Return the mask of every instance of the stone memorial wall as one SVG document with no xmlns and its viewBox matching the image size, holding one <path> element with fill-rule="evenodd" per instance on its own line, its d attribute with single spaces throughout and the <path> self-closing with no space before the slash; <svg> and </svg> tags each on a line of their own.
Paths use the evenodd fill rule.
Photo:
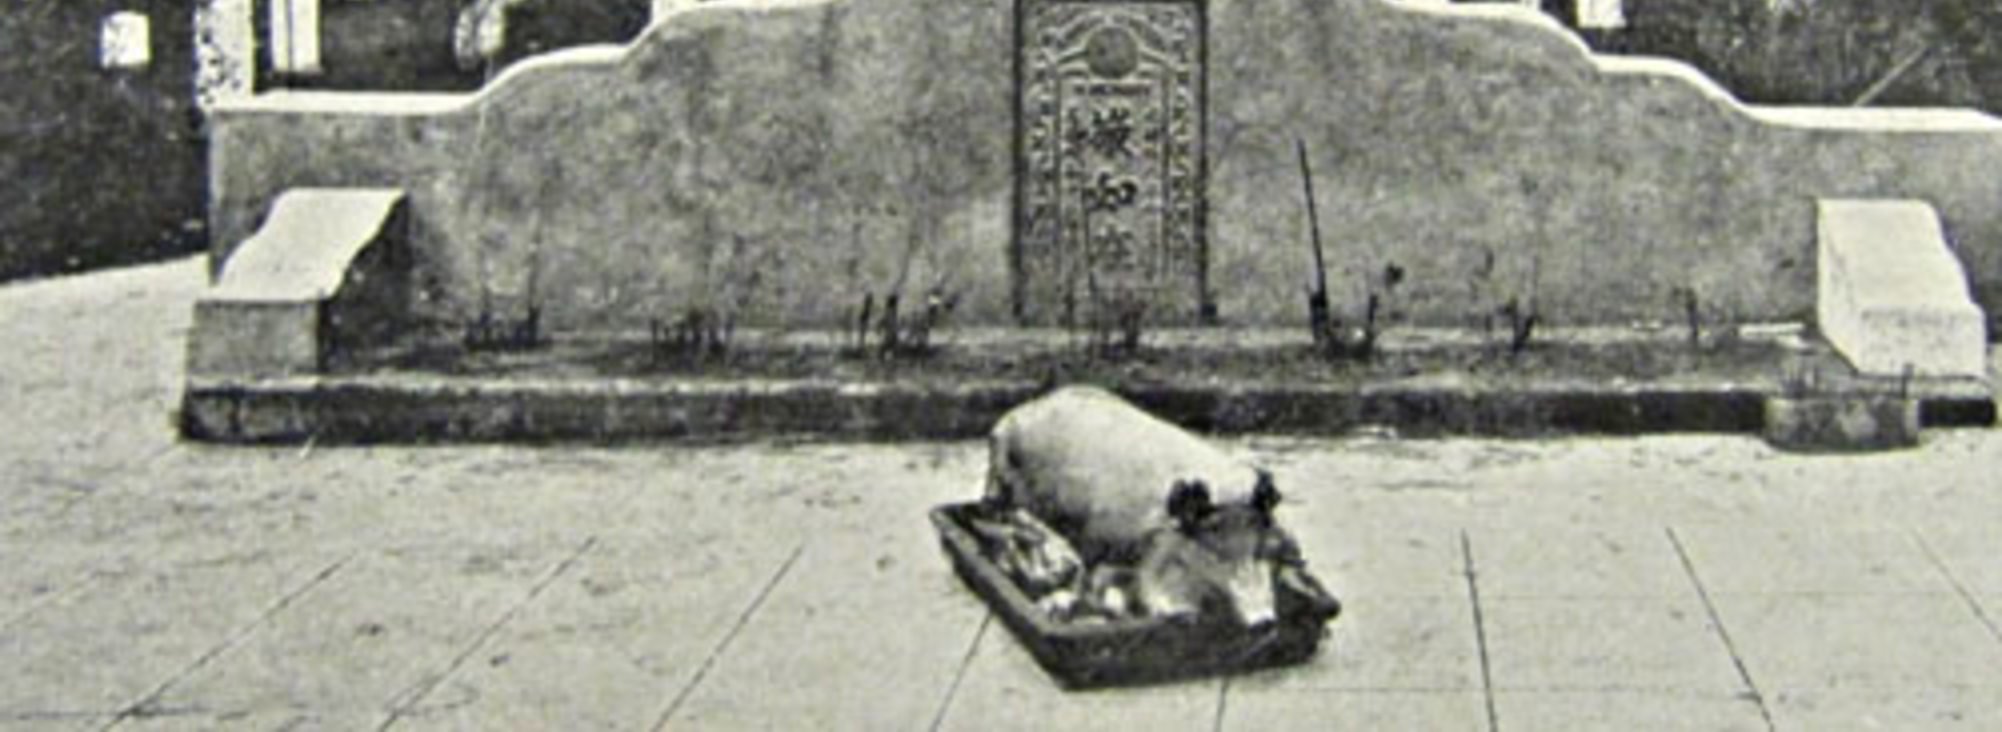
<svg viewBox="0 0 2002 732">
<path fill-rule="evenodd" d="M 1379 0 L 1221 0 L 1151 3 L 1067 0 L 722 0 L 670 12 L 630 46 L 568 50 L 519 65 L 475 95 L 280 93 L 220 102 L 213 117 L 213 222 L 218 259 L 252 232 L 277 195 L 292 187 L 388 187 L 408 192 L 419 316 L 463 320 L 480 304 L 537 301 L 555 329 L 632 328 L 691 306 L 723 309 L 747 323 L 806 328 L 846 322 L 865 292 L 957 293 L 960 323 L 1053 322 L 1079 291 L 1140 294 L 1166 320 L 1213 314 L 1225 323 L 1302 323 L 1312 266 L 1296 141 L 1309 150 L 1336 307 L 1355 310 L 1373 288 L 1408 322 L 1469 324 L 1510 299 L 1532 300 L 1555 323 L 1679 319 L 1678 289 L 1695 289 L 1712 317 L 1748 320 L 1806 319 L 1814 308 L 1816 199 L 1906 197 L 1935 206 L 1985 308 L 2002 306 L 2002 123 L 1974 112 L 1747 108 L 1680 63 L 1592 56 L 1569 32 L 1522 8 L 1417 6 Z"/>
</svg>

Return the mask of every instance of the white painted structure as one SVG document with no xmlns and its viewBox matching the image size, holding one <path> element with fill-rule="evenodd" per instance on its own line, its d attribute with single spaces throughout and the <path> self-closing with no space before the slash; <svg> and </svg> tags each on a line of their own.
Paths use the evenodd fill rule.
<svg viewBox="0 0 2002 732">
<path fill-rule="evenodd" d="M 151 64 L 150 19 L 143 13 L 125 11 L 112 14 L 103 21 L 101 28 L 100 65 L 107 69 L 141 69 Z"/>
<path fill-rule="evenodd" d="M 199 0 L 196 5 L 195 23 L 196 41 L 196 91 L 198 106 L 206 112 L 224 100 L 246 98 L 254 93 L 254 55 L 255 43 L 250 0 Z"/>
<path fill-rule="evenodd" d="M 1824 337 L 1865 375 L 1899 376 L 1908 368 L 1917 376 L 1985 377 L 1987 350 L 1984 315 L 1972 299 L 1964 270 L 1944 238 L 1938 216 L 1932 206 L 1919 200 L 1820 200 L 1817 205 L 1818 272 L 1817 317 Z"/>
<path fill-rule="evenodd" d="M 1588 29 L 1606 30 L 1624 28 L 1626 24 L 1623 5 L 1623 0 L 1576 0 L 1576 12 L 1575 23 L 1579 28 Z"/>
<path fill-rule="evenodd" d="M 270 49 L 274 71 L 283 74 L 315 74 L 321 71 L 320 37 L 320 0 L 269 0 Z"/>
</svg>

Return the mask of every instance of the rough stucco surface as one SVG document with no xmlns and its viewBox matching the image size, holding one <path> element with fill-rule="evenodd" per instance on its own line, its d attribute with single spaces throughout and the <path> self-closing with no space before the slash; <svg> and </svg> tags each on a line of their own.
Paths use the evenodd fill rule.
<svg viewBox="0 0 2002 732">
<path fill-rule="evenodd" d="M 1006 0 L 835 0 L 827 2 L 713 3 L 671 15 L 621 55 L 529 64 L 450 110 L 423 114 L 290 112 L 276 102 L 216 114 L 213 218 L 219 255 L 250 232 L 274 195 L 292 186 L 394 186 L 410 191 L 424 316 L 463 318 L 487 290 L 503 308 L 534 292 L 554 327 L 630 326 L 694 303 L 738 309 L 742 319 L 789 326 L 841 321 L 865 290 L 885 291 L 911 251 L 907 294 L 940 283 L 963 294 L 962 322 L 1001 322 L 1009 313 L 1012 9 Z M 1308 254 L 1294 137 L 1311 149 L 1338 307 L 1355 307 L 1368 280 L 1393 263 L 1407 272 L 1391 310 L 1416 322 L 1462 324 L 1531 289 L 1546 318 L 1570 323 L 1678 319 L 1677 287 L 1696 289 L 1710 318 L 1804 319 L 1814 307 L 1814 199 L 1826 197 L 1917 198 L 1937 207 L 1986 307 L 2002 304 L 2001 124 L 1985 118 L 1896 130 L 1773 123 L 1671 73 L 1604 70 L 1556 27 L 1515 17 L 1406 10 L 1377 0 L 1212 0 L 1209 9 L 1210 279 L 1226 322 L 1303 321 Z"/>
<path fill-rule="evenodd" d="M 1399 299 L 1423 318 L 1449 320 L 1526 290 L 1534 272 L 1537 300 L 1548 315 L 1561 320 L 1675 320 L 1674 287 L 1693 287 L 1716 316 L 1757 319 L 1802 317 L 1812 306 L 1814 198 L 1821 196 L 1900 193 L 1935 201 L 1970 248 L 1991 248 L 1999 224 L 1992 203 L 2002 188 L 1981 172 L 2002 159 L 2002 133 L 1815 132 L 1758 123 L 1678 77 L 1600 73 L 1578 47 L 1558 33 L 1521 22 L 1400 12 L 1370 0 L 1272 2 L 1221 0 L 1212 5 L 1212 180 L 1220 283 L 1279 283 L 1305 265 L 1297 176 L 1291 172 L 1291 135 L 1303 135 L 1314 153 L 1325 237 L 1352 287 L 1393 262 L 1410 272 Z M 1222 284 L 1226 312 L 1285 312 L 1297 302 L 1297 288 Z M 1974 264 L 1991 279 L 2001 273 L 1993 256 Z"/>
<path fill-rule="evenodd" d="M 555 327 L 596 324 L 609 315 L 627 326 L 690 304 L 748 302 L 747 318 L 791 323 L 834 312 L 841 294 L 888 287 L 909 241 L 923 244 L 909 281 L 919 287 L 950 271 L 953 286 L 996 316 L 1006 292 L 1005 255 L 1010 129 L 1007 7 L 990 3 L 929 6 L 873 1 L 799 4 L 768 10 L 718 6 L 687 13 L 659 26 L 616 65 L 548 66 L 518 72 L 464 111 L 428 117 L 251 113 L 227 117 L 219 126 L 216 217 L 234 232 L 248 230 L 271 193 L 297 185 L 366 185 L 394 181 L 411 193 L 416 239 L 430 293 L 456 314 L 477 301 L 484 283 L 502 304 L 534 287 Z"/>
</svg>

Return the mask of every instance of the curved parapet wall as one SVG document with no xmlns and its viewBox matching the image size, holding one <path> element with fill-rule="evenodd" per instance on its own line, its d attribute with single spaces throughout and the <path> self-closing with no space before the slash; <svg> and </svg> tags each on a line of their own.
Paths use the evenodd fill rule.
<svg viewBox="0 0 2002 732">
<path fill-rule="evenodd" d="M 478 302 L 538 297 L 555 328 L 625 327 L 693 305 L 727 308 L 771 325 L 840 323 L 864 291 L 939 286 L 962 294 L 962 322 L 1006 322 L 1009 313 L 1013 23 L 1011 0 L 722 1 L 672 12 L 629 47 L 580 49 L 520 65 L 476 95 L 268 95 L 222 106 L 214 116 L 213 219 L 220 257 L 251 231 L 278 191 L 299 186 L 382 186 L 410 192 L 422 316 L 461 319 Z M 1535 13 L 1518 9 L 1406 5 L 1378 0 L 1209 0 L 1208 122 L 1210 281 L 1224 319 L 1243 323 L 1300 321 L 1309 256 L 1294 139 L 1310 149 L 1337 304 L 1352 304 L 1392 264 L 1403 271 L 1390 311 L 1417 322 L 1468 323 L 1510 299 L 1534 299 L 1547 318 L 1570 323 L 1680 318 L 1679 289 L 1695 290 L 1709 318 L 1805 318 L 1813 309 L 1816 198 L 1915 198 L 1935 206 L 1987 309 L 2002 304 L 2002 123 L 1973 112 L 1749 108 L 1680 63 L 1592 56 L 1575 37 Z"/>
<path fill-rule="evenodd" d="M 1375 0 L 1302 1 L 1222 0 L 1212 6 L 1212 184 L 1220 249 L 1256 242 L 1283 244 L 1291 258 L 1224 255 L 1220 281 L 1281 281 L 1304 262 L 1298 184 L 1287 171 L 1296 134 L 1314 150 L 1325 239 L 1347 273 L 1354 304 L 1361 279 L 1395 264 L 1408 272 L 1391 305 L 1431 319 L 1463 323 L 1511 297 L 1535 298 L 1546 314 L 1564 321 L 1675 320 L 1677 288 L 1694 289 L 1711 317 L 1769 319 L 1805 317 L 1813 304 L 1814 200 L 1819 197 L 1907 197 L 1928 199 L 1941 209 L 1977 276 L 1992 284 L 2002 275 L 2002 259 L 1994 255 L 2002 223 L 1995 206 L 2002 181 L 1983 173 L 2002 161 L 2002 122 L 1967 112 L 1877 114 L 1747 108 L 1681 63 L 1593 56 L 1571 35 L 1532 10 L 1390 6 Z M 1271 287 L 1239 310 L 1284 312 L 1298 300 L 1298 289 Z"/>
<path fill-rule="evenodd" d="M 889 286 L 907 250 L 915 250 L 909 280 L 917 288 L 947 276 L 970 304 L 1004 296 L 1009 137 L 1008 7 L 991 3 L 861 2 L 713 3 L 673 14 L 609 62 L 602 48 L 527 63 L 474 96 L 316 95 L 250 100 L 218 115 L 214 130 L 217 242 L 238 241 L 277 189 L 303 185 L 370 185 L 394 180 L 411 193 L 426 316 L 463 316 L 486 289 L 502 307 L 534 290 L 554 328 L 637 323 L 687 305 L 726 305 L 757 321 L 805 322 L 849 304 L 845 293 Z M 392 112 L 403 101 L 416 101 L 415 111 Z"/>
</svg>

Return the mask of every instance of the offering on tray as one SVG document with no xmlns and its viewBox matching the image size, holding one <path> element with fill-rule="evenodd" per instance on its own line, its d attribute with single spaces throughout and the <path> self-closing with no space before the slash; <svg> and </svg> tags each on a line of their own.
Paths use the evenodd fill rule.
<svg viewBox="0 0 2002 732">
<path fill-rule="evenodd" d="M 1014 510 L 987 517 L 971 517 L 968 525 L 982 540 L 983 555 L 1022 587 L 1025 592 L 1038 599 L 1055 591 L 1072 586 L 1082 573 L 1083 563 L 1069 542 L 1025 511 Z"/>
<path fill-rule="evenodd" d="M 1300 560 L 1294 541 L 1272 518 L 1282 498 L 1269 473 L 1240 462 L 1192 434 L 1144 412 L 1102 389 L 1070 386 L 1017 408 L 1003 417 L 990 434 L 990 468 L 986 502 L 998 510 L 1024 512 L 1072 540 L 1087 567 L 1120 566 L 1131 568 L 1131 593 L 1146 616 L 1163 617 L 1196 615 L 1207 605 L 1223 609 L 1242 626 L 1254 627 L 1276 621 L 1273 581 L 1279 566 Z"/>
<path fill-rule="evenodd" d="M 991 466 L 983 502 L 938 508 L 932 516 L 961 576 L 988 601 L 1048 668 L 1073 685 L 1162 678 L 1302 660 L 1313 653 L 1327 621 L 1339 613 L 1339 604 L 1307 571 L 1297 544 L 1273 519 L 1281 497 L 1269 473 L 1241 463 L 1186 431 L 1153 417 L 1101 389 L 1070 386 L 1022 406 L 1003 417 L 990 434 Z"/>
<path fill-rule="evenodd" d="M 967 526 L 979 539 L 982 556 L 1015 583 L 1033 604 L 1051 618 L 1058 621 L 1087 622 L 1126 618 L 1135 610 L 1128 599 L 1133 578 L 1133 567 L 1107 562 L 1087 570 L 1068 540 L 1025 511 L 1017 509 L 967 517 Z"/>
</svg>

